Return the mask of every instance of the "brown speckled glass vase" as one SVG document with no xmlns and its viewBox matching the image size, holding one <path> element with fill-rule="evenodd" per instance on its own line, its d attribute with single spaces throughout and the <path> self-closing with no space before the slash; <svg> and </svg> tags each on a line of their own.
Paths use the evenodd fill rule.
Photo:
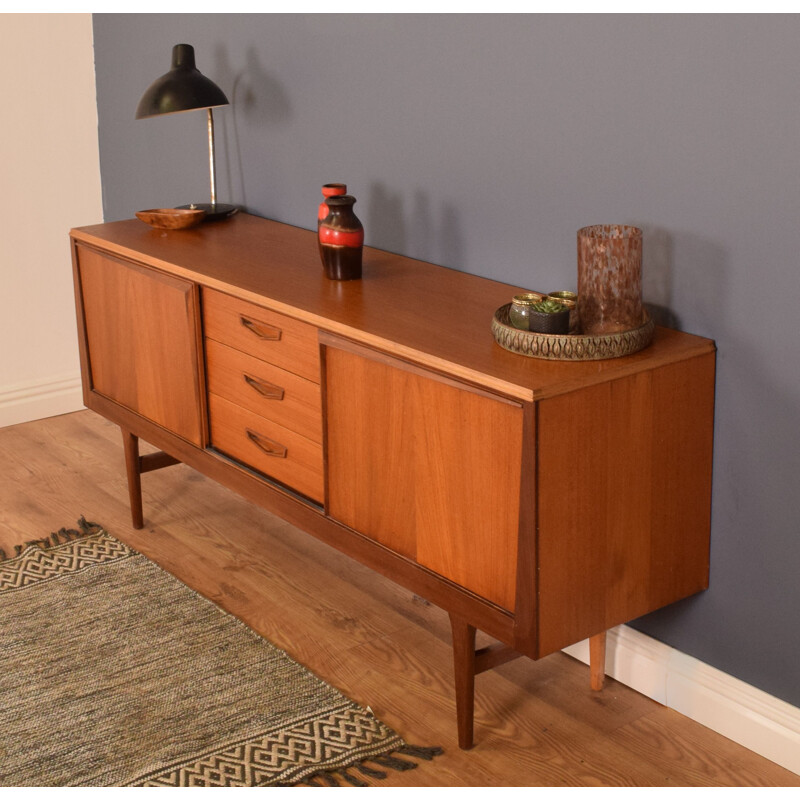
<svg viewBox="0 0 800 800">
<path fill-rule="evenodd" d="M 577 236 L 578 258 L 578 312 L 580 328 L 583 334 L 605 334 L 622 332 L 636 328 L 643 324 L 642 287 L 641 269 L 642 261 L 642 231 L 638 228 L 626 225 L 595 225 L 580 229 Z"/>
</svg>

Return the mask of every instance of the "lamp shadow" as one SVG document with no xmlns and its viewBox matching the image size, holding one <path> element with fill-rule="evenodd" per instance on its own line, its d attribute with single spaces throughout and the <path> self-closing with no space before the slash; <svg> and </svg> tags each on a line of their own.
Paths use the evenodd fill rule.
<svg viewBox="0 0 800 800">
<path fill-rule="evenodd" d="M 233 113 L 225 117 L 223 124 L 225 136 L 223 150 L 223 161 L 228 182 L 228 195 L 238 199 L 237 204 L 247 207 L 247 188 L 244 171 L 240 133 L 243 125 L 258 132 L 260 128 L 284 124 L 291 120 L 292 110 L 289 97 L 279 82 L 270 76 L 263 67 L 257 50 L 251 46 L 246 52 L 244 69 L 237 69 L 232 65 L 226 47 L 218 46 L 215 53 L 216 73 L 219 77 L 219 83 L 228 94 Z"/>
</svg>

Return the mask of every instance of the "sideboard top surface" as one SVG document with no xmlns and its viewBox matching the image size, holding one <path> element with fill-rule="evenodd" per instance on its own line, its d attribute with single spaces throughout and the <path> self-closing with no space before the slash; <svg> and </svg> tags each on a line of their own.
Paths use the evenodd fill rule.
<svg viewBox="0 0 800 800">
<path fill-rule="evenodd" d="M 364 248 L 362 281 L 338 282 L 325 279 L 318 252 L 316 236 L 312 231 L 241 213 L 229 219 L 186 230 L 166 231 L 153 229 L 136 219 L 77 228 L 70 233 L 76 240 L 230 293 L 302 319 L 325 329 L 488 387 L 522 400 L 540 399 L 713 351 L 714 341 L 658 326 L 653 343 L 641 352 L 622 358 L 590 362 L 554 362 L 520 356 L 506 351 L 495 342 L 489 327 L 494 311 L 522 288 L 368 247 Z"/>
</svg>

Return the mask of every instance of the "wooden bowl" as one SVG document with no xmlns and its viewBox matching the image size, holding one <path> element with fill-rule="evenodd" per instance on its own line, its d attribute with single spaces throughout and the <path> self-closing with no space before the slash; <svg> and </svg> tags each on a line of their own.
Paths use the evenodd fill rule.
<svg viewBox="0 0 800 800">
<path fill-rule="evenodd" d="M 154 228 L 167 229 L 184 229 L 196 225 L 202 220 L 206 213 L 204 209 L 187 209 L 164 208 L 160 209 L 151 209 L 134 212 L 137 218 Z"/>
</svg>

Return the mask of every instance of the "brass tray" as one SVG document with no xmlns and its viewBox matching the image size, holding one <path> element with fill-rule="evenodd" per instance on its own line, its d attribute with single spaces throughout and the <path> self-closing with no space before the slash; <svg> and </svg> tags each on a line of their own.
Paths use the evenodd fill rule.
<svg viewBox="0 0 800 800">
<path fill-rule="evenodd" d="M 494 315 L 491 326 L 493 335 L 498 344 L 511 352 L 530 357 L 550 360 L 569 361 L 586 361 L 616 358 L 631 354 L 644 348 L 652 342 L 655 326 L 653 321 L 645 311 L 645 322 L 637 328 L 612 334 L 598 335 L 570 334 L 546 334 L 521 330 L 512 326 L 509 319 L 509 309 L 512 304 L 508 303 L 498 308 Z"/>
</svg>

